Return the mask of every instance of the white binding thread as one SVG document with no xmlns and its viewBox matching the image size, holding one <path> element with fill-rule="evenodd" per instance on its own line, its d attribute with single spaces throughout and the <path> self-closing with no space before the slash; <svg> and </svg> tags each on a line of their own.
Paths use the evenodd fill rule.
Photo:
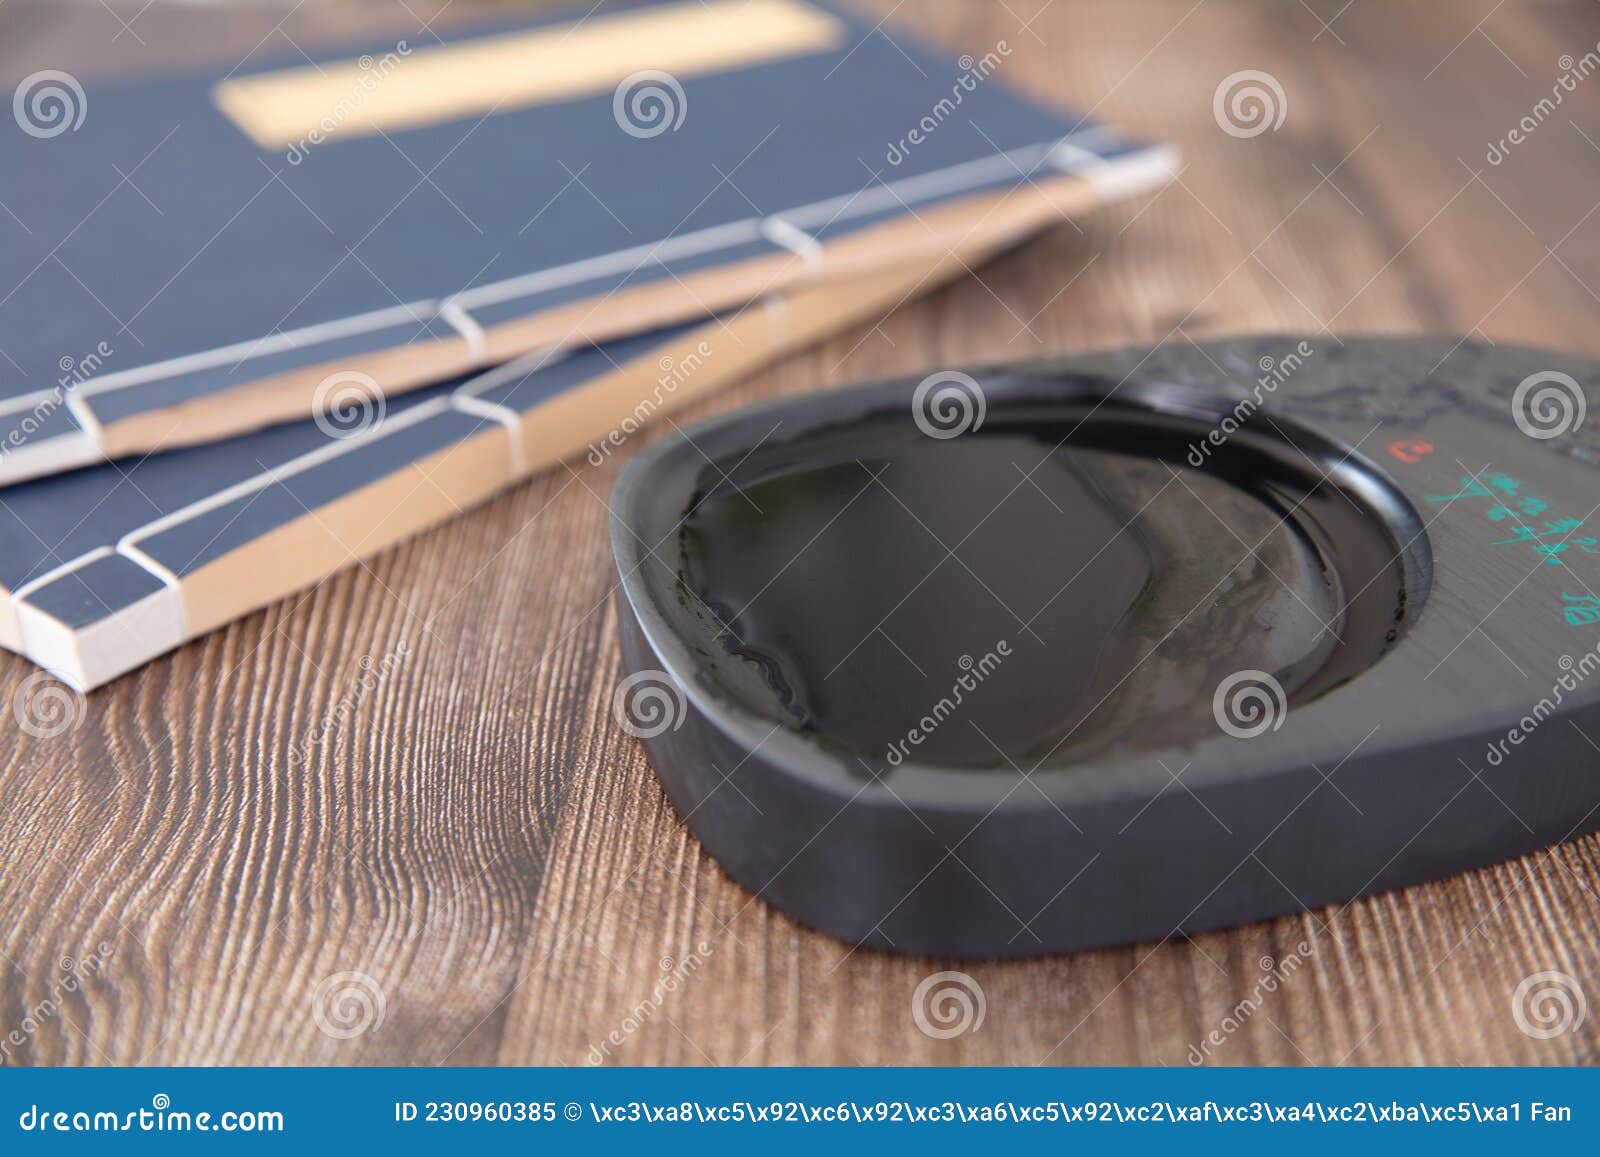
<svg viewBox="0 0 1600 1157">
<path fill-rule="evenodd" d="M 67 394 L 66 403 L 69 412 L 79 424 L 81 432 L 94 441 L 97 447 L 103 447 L 103 428 L 97 417 L 87 405 L 84 399 L 74 394 Z"/>
<path fill-rule="evenodd" d="M 795 226 L 780 216 L 775 215 L 764 219 L 761 224 L 762 235 L 772 243 L 790 251 L 799 256 L 808 268 L 814 272 L 820 271 L 824 263 L 824 247 L 817 238 Z"/>
<path fill-rule="evenodd" d="M 524 471 L 525 462 L 520 419 L 516 412 L 506 407 L 484 401 L 475 397 L 451 395 L 451 404 L 456 410 L 495 421 L 504 427 L 508 433 L 511 471 L 514 478 L 520 478 Z"/>
<path fill-rule="evenodd" d="M 34 591 L 69 573 L 100 559 L 115 554 L 114 548 L 107 546 L 102 546 L 57 566 L 22 584 L 13 590 L 10 594 L 11 601 L 16 605 Z"/>
<path fill-rule="evenodd" d="M 483 362 L 486 354 L 486 340 L 483 328 L 474 318 L 453 299 L 440 305 L 437 316 L 448 324 L 466 340 L 469 356 L 475 364 Z"/>
</svg>

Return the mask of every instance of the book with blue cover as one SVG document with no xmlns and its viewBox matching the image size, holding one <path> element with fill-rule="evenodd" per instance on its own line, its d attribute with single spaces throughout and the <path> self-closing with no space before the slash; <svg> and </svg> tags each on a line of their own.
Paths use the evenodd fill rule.
<svg viewBox="0 0 1600 1157">
<path fill-rule="evenodd" d="M 1069 176 L 1100 198 L 1161 184 L 1173 170 L 1171 151 L 1129 141 L 1081 116 L 1040 108 L 1003 85 L 1004 49 L 956 60 L 891 39 L 852 15 L 807 0 L 653 0 L 599 11 L 555 13 L 446 35 L 442 43 L 374 42 L 233 74 L 200 71 L 104 86 L 45 69 L 19 85 L 0 178 L 0 200 L 20 227 L 0 231 L 0 483 L 242 433 L 324 409 L 328 375 L 353 366 L 391 395 L 541 349 L 601 341 L 730 309 L 759 296 L 944 253 L 970 218 L 949 210 L 979 195 Z"/>
</svg>

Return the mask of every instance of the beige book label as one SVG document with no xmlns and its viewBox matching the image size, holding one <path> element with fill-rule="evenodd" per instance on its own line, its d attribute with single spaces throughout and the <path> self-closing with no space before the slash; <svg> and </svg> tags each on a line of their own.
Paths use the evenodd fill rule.
<svg viewBox="0 0 1600 1157">
<path fill-rule="evenodd" d="M 638 71 L 660 71 L 679 78 L 831 49 L 842 43 L 846 28 L 831 15 L 798 0 L 689 0 L 679 3 L 440 46 L 401 45 L 379 60 L 369 56 L 228 79 L 213 88 L 214 103 L 262 148 L 303 148 L 329 139 L 394 131 L 607 92 Z"/>
</svg>

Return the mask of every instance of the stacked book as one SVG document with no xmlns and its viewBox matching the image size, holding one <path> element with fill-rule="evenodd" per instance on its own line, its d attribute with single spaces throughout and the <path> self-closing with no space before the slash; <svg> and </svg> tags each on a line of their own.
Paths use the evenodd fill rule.
<svg viewBox="0 0 1600 1157">
<path fill-rule="evenodd" d="M 604 463 L 642 426 L 800 345 L 893 308 L 1071 213 L 1164 183 L 1175 157 L 1072 113 L 1041 108 L 1005 88 L 1006 43 L 950 60 L 811 0 L 661 0 L 614 9 L 558 13 L 418 40 L 363 44 L 236 73 L 202 72 L 102 87 L 47 69 L 18 86 L 0 193 L 0 644 L 87 690 L 565 460 Z"/>
</svg>

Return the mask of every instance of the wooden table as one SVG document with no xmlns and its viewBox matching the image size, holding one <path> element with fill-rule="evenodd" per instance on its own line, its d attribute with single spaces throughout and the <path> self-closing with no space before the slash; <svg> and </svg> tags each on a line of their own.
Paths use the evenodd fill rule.
<svg viewBox="0 0 1600 1157">
<path fill-rule="evenodd" d="M 1600 841 L 1593 837 L 1492 869 L 1339 908 L 1196 938 L 1003 965 L 861 953 L 798 926 L 735 886 L 684 831 L 634 740 L 614 726 L 609 701 L 620 676 L 604 503 L 618 466 L 576 463 L 93 693 L 79 727 L 48 741 L 13 733 L 0 760 L 0 1051 L 8 1062 L 63 1063 L 756 1063 L 1187 1063 L 1190 1047 L 1232 1018 L 1218 1063 L 1565 1063 L 1600 1060 L 1600 1014 L 1550 1040 L 1524 1035 L 1513 1016 L 1513 991 L 1530 973 L 1563 971 L 1600 1001 Z M 1262 330 L 1450 331 L 1600 353 L 1600 75 L 1583 78 L 1546 117 L 1534 107 L 1600 40 L 1595 4 L 1151 2 L 878 4 L 888 34 L 907 29 L 977 56 L 1006 41 L 1005 82 L 1181 145 L 1187 167 L 1164 194 L 1063 227 L 943 291 L 789 359 L 689 417 L 761 398 L 948 364 Z M 195 9 L 12 2 L 0 7 L 0 71 L 8 84 L 44 66 L 100 75 L 285 48 L 380 25 L 423 43 L 438 6 Z M 935 970 L 960 967 L 982 988 L 987 1013 L 979 1031 L 934 1040 L 914 1023 L 913 992 Z M 1222 78 L 1245 68 L 1270 72 L 1287 102 L 1282 126 L 1248 138 L 1221 131 L 1212 98 Z M 1247 1011 L 1265 959 L 1285 960 L 1306 942 L 1306 966 Z M 1486 155 L 1526 115 L 1540 122 L 1497 166 Z M 6 656 L 0 682 L 8 697 L 31 668 Z M 439 25 L 476 16 L 457 0 Z"/>
</svg>

